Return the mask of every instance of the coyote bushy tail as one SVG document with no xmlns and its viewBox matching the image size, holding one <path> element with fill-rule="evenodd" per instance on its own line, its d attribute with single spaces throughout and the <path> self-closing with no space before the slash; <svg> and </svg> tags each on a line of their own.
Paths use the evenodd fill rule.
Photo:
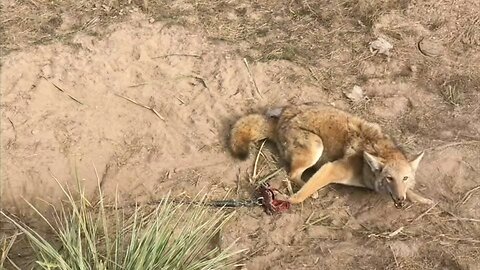
<svg viewBox="0 0 480 270">
<path fill-rule="evenodd" d="M 274 135 L 274 131 L 276 126 L 276 121 L 274 118 L 259 114 L 251 114 L 241 118 L 236 122 L 231 130 L 230 137 L 230 146 L 231 150 L 235 156 L 242 159 L 247 159 L 249 151 L 250 143 L 269 138 L 269 139 L 273 139 Z"/>
</svg>

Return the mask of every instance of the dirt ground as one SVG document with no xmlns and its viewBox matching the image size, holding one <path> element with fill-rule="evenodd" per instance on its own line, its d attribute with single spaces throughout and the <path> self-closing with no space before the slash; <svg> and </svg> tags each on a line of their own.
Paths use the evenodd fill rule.
<svg viewBox="0 0 480 270">
<path fill-rule="evenodd" d="M 35 227 L 37 223 L 24 200 L 46 210 L 49 203 L 58 204 L 63 197 L 53 177 L 72 185 L 77 174 L 93 197 L 97 188 L 96 168 L 106 195 L 118 194 L 122 202 L 147 201 L 163 198 L 171 189 L 173 196 L 193 196 L 207 190 L 212 198 L 250 198 L 252 188 L 249 182 L 255 155 L 245 162 L 232 158 L 225 144 L 230 126 L 241 115 L 278 105 L 316 101 L 326 102 L 380 123 L 412 156 L 422 150 L 427 151 L 417 173 L 418 191 L 437 203 L 434 207 L 414 205 L 405 210 L 397 210 L 389 199 L 365 190 L 340 186 L 330 186 L 320 191 L 318 200 L 311 199 L 281 215 L 268 216 L 259 208 L 239 209 L 235 220 L 223 231 L 222 241 L 225 245 L 238 238 L 238 248 L 249 248 L 242 261 L 248 269 L 480 269 L 480 16 L 480 2 L 475 0 L 329 1 L 107 1 L 2 1 L 1 106 L 1 208 L 22 218 Z M 267 144 L 258 166 L 261 176 L 283 167 L 273 147 Z M 11 259 L 26 269 L 33 259 L 26 249 L 14 248 L 10 255 Z M 393 45 L 388 55 L 370 52 L 369 43 L 381 37 Z M 347 97 L 355 85 L 363 88 L 364 96 L 357 101 Z M 16 233 L 10 225 L 0 219 L 1 238 Z M 286 175 L 284 169 L 270 181 L 281 188 Z M 151 109 L 134 104 L 131 99 Z"/>
</svg>

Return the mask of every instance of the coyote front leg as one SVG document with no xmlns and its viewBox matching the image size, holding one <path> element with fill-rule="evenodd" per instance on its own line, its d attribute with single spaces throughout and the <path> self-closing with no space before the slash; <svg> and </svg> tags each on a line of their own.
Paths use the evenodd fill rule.
<svg viewBox="0 0 480 270">
<path fill-rule="evenodd" d="M 418 194 L 412 190 L 408 189 L 410 190 L 407 190 L 406 196 L 409 201 L 413 203 L 417 202 L 423 204 L 433 204 L 433 201 L 422 196 Z"/>
<path fill-rule="evenodd" d="M 318 190 L 327 185 L 331 183 L 348 182 L 353 180 L 358 177 L 358 172 L 352 165 L 348 160 L 336 160 L 338 161 L 330 162 L 325 164 L 304 184 L 300 190 L 289 198 L 289 202 L 293 204 L 297 204 L 302 202 L 309 197 Z"/>
</svg>

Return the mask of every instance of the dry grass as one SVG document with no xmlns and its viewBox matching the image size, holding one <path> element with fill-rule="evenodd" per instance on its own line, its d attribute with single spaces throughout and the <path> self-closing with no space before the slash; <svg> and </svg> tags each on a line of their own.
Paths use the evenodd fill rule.
<svg viewBox="0 0 480 270">
<path fill-rule="evenodd" d="M 6 266 L 6 262 L 8 262 L 16 269 L 20 269 L 16 265 L 8 256 L 8 255 L 14 244 L 17 238 L 22 233 L 15 233 L 14 235 L 2 237 L 0 241 L 0 269 L 4 269 Z"/>
<path fill-rule="evenodd" d="M 105 198 L 100 190 L 97 204 L 93 205 L 85 196 L 84 189 L 79 183 L 75 192 L 63 186 L 55 179 L 64 193 L 66 201 L 60 209 L 54 207 L 52 219 L 43 214 L 33 205 L 29 204 L 38 215 L 38 218 L 48 226 L 53 235 L 43 235 L 38 229 L 27 225 L 18 218 L 0 210 L 0 214 L 24 234 L 29 241 L 36 258 L 35 267 L 41 269 L 63 269 L 67 270 L 94 269 L 205 269 L 230 269 L 236 264 L 235 255 L 245 250 L 234 251 L 234 242 L 223 249 L 214 240 L 224 226 L 233 216 L 235 212 L 225 213 L 222 208 L 212 211 L 205 207 L 176 203 L 166 197 L 152 209 L 144 208 L 136 205 L 130 213 L 118 207 L 118 197 L 113 209 L 107 207 L 104 202 Z M 7 260 L 13 267 L 19 268 L 9 259 L 8 255 L 19 234 L 15 234 L 2 240 L 0 259 L 0 270 Z M 100 189 L 100 180 L 97 175 L 99 191 Z"/>
</svg>

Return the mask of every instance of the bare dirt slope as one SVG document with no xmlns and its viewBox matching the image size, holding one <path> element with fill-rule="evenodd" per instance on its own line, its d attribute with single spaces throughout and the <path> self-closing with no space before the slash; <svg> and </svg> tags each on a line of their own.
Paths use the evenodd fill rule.
<svg viewBox="0 0 480 270">
<path fill-rule="evenodd" d="M 334 186 L 323 189 L 319 197 L 278 216 L 266 216 L 261 209 L 239 209 L 237 217 L 222 234 L 223 244 L 239 238 L 239 248 L 249 248 L 244 261 L 246 269 L 480 269 L 480 181 L 480 84 L 479 21 L 470 10 L 480 7 L 475 1 L 458 1 L 449 10 L 451 16 L 440 16 L 449 6 L 445 4 L 425 4 L 401 1 L 397 4 L 375 5 L 349 0 L 341 6 L 324 2 L 324 8 L 295 0 L 288 7 L 273 1 L 269 3 L 225 3 L 212 9 L 206 4 L 178 3 L 167 8 L 169 12 L 185 12 L 174 20 L 151 20 L 158 7 L 153 5 L 143 13 L 125 8 L 129 16 L 104 28 L 97 26 L 94 34 L 82 28 L 70 34 L 72 10 L 64 9 L 62 18 L 50 36 L 57 37 L 69 35 L 67 40 L 52 38 L 46 44 L 31 46 L 25 40 L 39 38 L 20 31 L 15 44 L 9 31 L 2 46 L 7 52 L 2 58 L 1 85 L 2 208 L 19 216 L 28 216 L 29 211 L 24 199 L 40 207 L 47 206 L 43 201 L 58 203 L 62 196 L 53 176 L 63 183 L 74 183 L 75 170 L 92 196 L 97 190 L 96 167 L 103 190 L 109 195 L 118 194 L 123 202 L 156 200 L 171 190 L 174 196 L 193 196 L 202 190 L 210 192 L 212 198 L 250 198 L 251 188 L 248 178 L 252 171 L 253 157 L 244 162 L 231 158 L 226 145 L 229 126 L 241 115 L 273 106 L 314 101 L 326 102 L 378 122 L 412 154 L 425 150 L 426 154 L 418 172 L 418 190 L 439 204 L 434 207 L 415 205 L 403 211 L 395 209 L 389 199 L 361 189 Z M 266 175 L 282 166 L 273 148 L 267 145 L 259 164 L 260 175 Z M 379 37 L 386 39 L 395 46 L 389 56 L 369 52 L 369 42 Z M 360 101 L 353 101 L 345 96 L 359 85 L 366 94 Z M 283 171 L 270 181 L 278 187 L 286 176 Z M 120 13 L 120 6 L 104 12 Z M 153 110 L 134 104 L 131 99 Z"/>
</svg>

